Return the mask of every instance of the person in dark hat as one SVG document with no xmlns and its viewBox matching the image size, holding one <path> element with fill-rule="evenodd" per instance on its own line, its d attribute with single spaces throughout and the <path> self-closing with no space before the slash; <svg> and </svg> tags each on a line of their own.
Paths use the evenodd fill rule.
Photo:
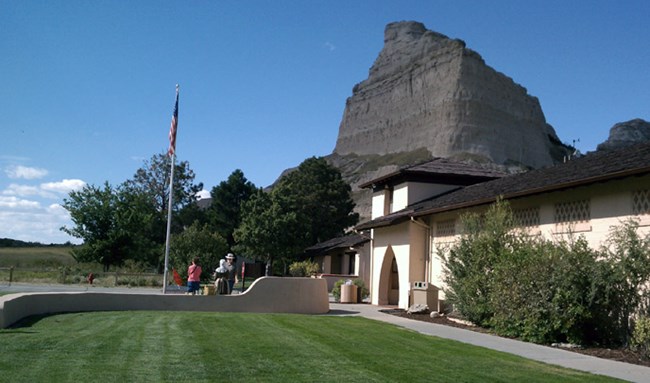
<svg viewBox="0 0 650 383">
<path fill-rule="evenodd" d="M 229 293 L 232 293 L 234 286 L 238 281 L 235 258 L 234 254 L 228 253 L 226 256 L 226 262 L 225 267 L 227 271 L 227 277 L 229 289 Z"/>
</svg>

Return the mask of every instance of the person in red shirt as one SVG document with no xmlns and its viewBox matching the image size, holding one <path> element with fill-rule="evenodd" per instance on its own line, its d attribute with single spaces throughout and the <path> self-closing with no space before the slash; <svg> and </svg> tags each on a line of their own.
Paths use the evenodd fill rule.
<svg viewBox="0 0 650 383">
<path fill-rule="evenodd" d="M 196 257 L 192 261 L 191 265 L 188 268 L 188 274 L 187 293 L 193 295 L 197 294 L 200 288 L 200 279 L 202 270 L 198 263 L 200 258 Z"/>
</svg>

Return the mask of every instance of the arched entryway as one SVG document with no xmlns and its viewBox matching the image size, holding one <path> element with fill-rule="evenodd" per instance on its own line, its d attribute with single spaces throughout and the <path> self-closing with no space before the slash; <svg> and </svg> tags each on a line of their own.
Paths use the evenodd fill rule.
<svg viewBox="0 0 650 383">
<path fill-rule="evenodd" d="M 399 301 L 399 272 L 395 256 L 391 246 L 389 246 L 383 259 L 380 276 L 378 301 L 380 305 L 398 305 Z"/>
</svg>

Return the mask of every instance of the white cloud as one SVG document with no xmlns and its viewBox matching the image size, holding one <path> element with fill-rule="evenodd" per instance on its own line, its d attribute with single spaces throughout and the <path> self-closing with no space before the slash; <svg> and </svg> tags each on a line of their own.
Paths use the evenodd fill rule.
<svg viewBox="0 0 650 383">
<path fill-rule="evenodd" d="M 26 241 L 40 242 L 45 244 L 54 243 L 64 243 L 68 241 L 75 243 L 80 243 L 81 241 L 68 235 L 59 229 L 64 226 L 72 226 L 69 213 L 59 204 L 52 204 L 46 207 L 41 207 L 40 203 L 33 201 L 22 200 L 15 197 L 6 197 L 0 196 L 0 232 L 4 237 Z"/>
<path fill-rule="evenodd" d="M 329 42 L 325 42 L 324 45 L 329 51 L 334 51 L 336 48 L 336 46 Z"/>
<path fill-rule="evenodd" d="M 54 182 L 44 183 L 40 185 L 41 189 L 45 191 L 53 192 L 61 194 L 68 194 L 69 192 L 79 190 L 83 188 L 87 184 L 83 181 L 78 179 L 65 179 L 58 182 Z"/>
<path fill-rule="evenodd" d="M 19 209 L 36 209 L 41 207 L 40 203 L 36 201 L 32 201 L 24 199 L 20 199 L 14 196 L 4 197 L 6 196 L 0 196 L 0 208 Z"/>
<path fill-rule="evenodd" d="M 5 195 L 20 196 L 24 196 L 39 195 L 41 191 L 38 187 L 34 186 L 23 185 L 15 184 L 10 184 L 7 189 L 6 189 L 1 193 Z"/>
<path fill-rule="evenodd" d="M 6 168 L 5 172 L 9 178 L 14 179 L 38 179 L 43 177 L 47 175 L 48 171 L 44 169 L 24 166 L 20 165 L 14 165 Z"/>
</svg>

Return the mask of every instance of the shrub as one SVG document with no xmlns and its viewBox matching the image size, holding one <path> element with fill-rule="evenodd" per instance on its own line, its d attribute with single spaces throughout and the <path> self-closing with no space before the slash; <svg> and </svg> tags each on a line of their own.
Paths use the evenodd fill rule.
<svg viewBox="0 0 650 383">
<path fill-rule="evenodd" d="M 607 281 L 607 288 L 603 294 L 607 300 L 604 302 L 609 316 L 615 321 L 618 328 L 618 340 L 623 344 L 627 344 L 631 334 L 629 323 L 629 317 L 642 307 L 644 303 L 644 296 L 639 292 L 650 280 L 650 236 L 641 237 L 637 230 L 639 226 L 637 221 L 630 219 L 611 229 L 607 242 L 601 251 L 605 268 L 602 278 Z"/>
<path fill-rule="evenodd" d="M 641 287 L 650 280 L 650 239 L 638 236 L 636 221 L 627 221 L 611 230 L 607 246 L 600 251 L 592 251 L 584 237 L 572 238 L 567 241 L 553 242 L 529 236 L 524 232 L 513 230 L 512 217 L 508 204 L 499 200 L 489 208 L 484 216 L 473 214 L 463 216 L 464 236 L 448 249 L 440 249 L 444 266 L 447 298 L 466 319 L 485 327 L 491 327 L 501 334 L 540 343 L 566 342 L 586 344 L 617 345 L 626 344 L 629 336 L 628 317 L 643 307 L 644 299 L 639 292 Z"/>
<path fill-rule="evenodd" d="M 638 352 L 645 358 L 650 359 L 650 317 L 642 316 L 637 319 L 635 323 L 634 328 L 630 342 L 631 347 Z"/>
<path fill-rule="evenodd" d="M 320 270 L 320 266 L 316 263 L 309 260 L 304 260 L 306 261 L 296 262 L 292 263 L 289 267 L 289 274 L 294 277 L 308 277 L 317 274 Z"/>
<path fill-rule="evenodd" d="M 513 252 L 510 258 L 503 259 L 496 267 L 493 284 L 492 299 L 494 314 L 489 323 L 499 334 L 518 337 L 537 343 L 563 342 L 582 343 L 590 332 L 591 308 L 590 300 L 596 282 L 593 277 L 596 264 L 596 255 L 589 247 L 583 237 L 569 243 L 553 243 L 549 241 L 524 238 Z"/>
<path fill-rule="evenodd" d="M 499 200 L 490 207 L 484 217 L 477 214 L 465 214 L 461 219 L 465 232 L 459 242 L 446 251 L 440 249 L 445 273 L 444 279 L 448 288 L 446 292 L 447 299 L 468 320 L 482 326 L 489 326 L 489 321 L 493 317 L 492 296 L 493 275 L 496 266 L 505 258 L 511 257 L 511 252 L 516 246 L 517 237 L 512 233 L 512 214 L 506 202 Z"/>
</svg>

